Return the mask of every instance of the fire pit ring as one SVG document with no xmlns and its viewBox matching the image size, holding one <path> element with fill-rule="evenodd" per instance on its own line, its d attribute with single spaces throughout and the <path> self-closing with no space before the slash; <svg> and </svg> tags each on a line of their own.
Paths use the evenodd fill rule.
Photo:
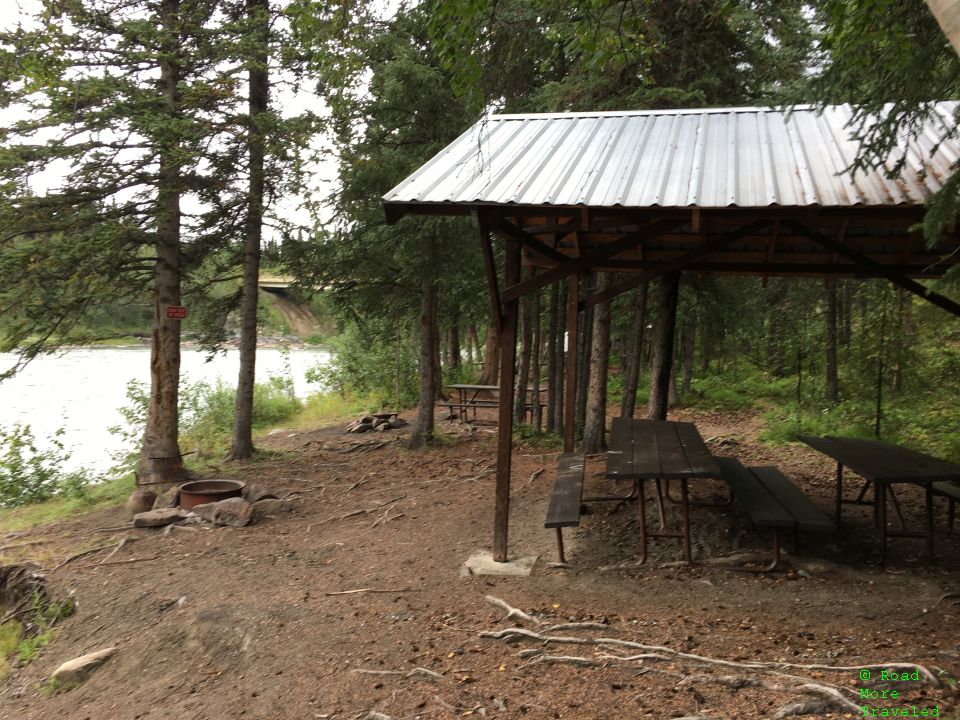
<svg viewBox="0 0 960 720">
<path fill-rule="evenodd" d="M 188 510 L 198 505 L 222 500 L 233 497 L 240 497 L 245 486 L 244 482 L 226 479 L 211 479 L 184 483 L 179 489 L 179 503 L 182 508 Z"/>
</svg>

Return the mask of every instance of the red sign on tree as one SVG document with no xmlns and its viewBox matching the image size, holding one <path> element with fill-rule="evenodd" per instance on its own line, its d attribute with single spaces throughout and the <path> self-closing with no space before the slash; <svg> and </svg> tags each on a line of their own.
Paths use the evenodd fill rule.
<svg viewBox="0 0 960 720">
<path fill-rule="evenodd" d="M 167 306 L 166 311 L 166 317 L 169 319 L 185 319 L 187 316 L 187 308 L 183 306 Z"/>
</svg>

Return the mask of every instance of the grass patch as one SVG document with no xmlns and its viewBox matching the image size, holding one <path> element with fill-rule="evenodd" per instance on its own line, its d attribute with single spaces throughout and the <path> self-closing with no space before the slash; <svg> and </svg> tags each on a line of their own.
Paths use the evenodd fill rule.
<svg viewBox="0 0 960 720">
<path fill-rule="evenodd" d="M 10 621 L 0 626 L 0 683 L 9 674 L 12 668 L 9 662 L 9 658 L 15 651 L 20 640 L 21 630 L 20 622 Z M 1 607 L 0 612 L 4 612 Z"/>
<path fill-rule="evenodd" d="M 353 418 L 370 412 L 372 407 L 376 407 L 377 403 L 371 397 L 358 397 L 349 393 L 343 394 L 339 392 L 328 392 L 311 395 L 304 402 L 302 409 L 288 420 L 287 427 L 298 428 L 321 424 L 329 424 L 347 418 Z"/>
<path fill-rule="evenodd" d="M 86 486 L 82 494 L 75 497 L 57 497 L 41 503 L 8 509 L 0 509 L 0 527 L 6 532 L 10 532 L 36 526 L 49 524 L 78 514 L 116 505 L 124 501 L 135 486 L 133 474 L 129 474 L 97 484 Z"/>
</svg>

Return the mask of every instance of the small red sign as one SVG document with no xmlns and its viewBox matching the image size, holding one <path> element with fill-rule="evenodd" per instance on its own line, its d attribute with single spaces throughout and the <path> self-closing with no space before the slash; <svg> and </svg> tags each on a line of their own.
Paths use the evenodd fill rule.
<svg viewBox="0 0 960 720">
<path fill-rule="evenodd" d="M 187 308 L 183 306 L 167 306 L 166 311 L 166 317 L 169 319 L 185 319 L 187 316 Z"/>
</svg>

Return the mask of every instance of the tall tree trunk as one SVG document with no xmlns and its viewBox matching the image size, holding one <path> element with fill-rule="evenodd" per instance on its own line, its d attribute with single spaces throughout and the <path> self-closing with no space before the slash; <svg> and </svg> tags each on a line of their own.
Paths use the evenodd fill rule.
<svg viewBox="0 0 960 720">
<path fill-rule="evenodd" d="M 476 336 L 476 329 L 471 325 L 467 327 L 466 349 L 467 363 L 471 366 L 473 366 L 475 361 L 474 358 L 474 345 L 477 341 Z"/>
<path fill-rule="evenodd" d="M 690 394 L 692 389 L 692 380 L 696 343 L 697 317 L 695 308 L 692 308 L 686 322 L 683 334 L 683 368 L 681 390 L 686 395 Z"/>
<path fill-rule="evenodd" d="M 649 286 L 649 282 L 644 282 L 636 291 L 634 301 L 634 309 L 633 318 L 626 350 L 626 361 L 624 373 L 624 387 L 621 405 L 621 417 L 634 417 L 641 364 L 646 320 L 646 310 Z"/>
<path fill-rule="evenodd" d="M 586 418 L 587 392 L 591 371 L 590 362 L 590 353 L 592 345 L 593 321 L 596 306 L 591 306 L 582 314 L 582 323 L 577 350 L 577 379 L 575 399 L 576 407 L 575 435 L 581 438 Z M 592 293 L 595 277 L 591 274 L 585 278 L 581 286 L 581 297 L 589 297 Z"/>
<path fill-rule="evenodd" d="M 247 459 L 254 453 L 252 434 L 257 334 L 258 284 L 261 253 L 264 188 L 265 182 L 264 167 L 266 143 L 263 120 L 268 107 L 269 82 L 268 67 L 269 0 L 247 0 L 247 19 L 256 30 L 251 33 L 254 49 L 248 74 L 248 119 L 247 138 L 249 165 L 249 179 L 244 236 L 243 281 L 241 292 L 240 365 L 235 404 L 231 454 L 233 459 Z"/>
<path fill-rule="evenodd" d="M 484 364 L 478 384 L 491 385 L 495 385 L 498 383 L 499 347 L 499 337 L 496 322 L 492 320 L 487 329 L 484 358 Z"/>
<path fill-rule="evenodd" d="M 541 366 L 543 346 L 542 339 L 541 307 L 541 294 L 538 289 L 533 296 L 533 303 L 532 314 L 534 319 L 533 332 L 533 343 L 534 353 L 532 363 L 531 399 L 532 403 L 532 423 L 535 434 L 541 433 L 542 427 L 541 385 Z"/>
<path fill-rule="evenodd" d="M 592 338 L 590 353 L 590 375 L 587 396 L 587 405 L 583 441 L 583 452 L 588 453 L 597 453 L 605 449 L 606 391 L 610 350 L 610 304 L 608 300 L 595 306 L 593 321 Z M 612 280 L 612 272 L 599 272 L 597 276 L 594 292 L 602 292 L 610 287 Z"/>
<path fill-rule="evenodd" d="M 931 14 L 935 17 L 941 28 L 957 54 L 960 54 L 960 4 L 955 0 L 925 0 Z"/>
<path fill-rule="evenodd" d="M 459 370 L 461 366 L 461 347 L 459 327 L 456 319 L 449 329 L 448 338 L 449 366 L 452 370 Z"/>
<path fill-rule="evenodd" d="M 558 413 L 562 413 L 562 409 L 558 410 L 557 394 L 562 393 L 561 386 L 561 369 L 562 337 L 559 328 L 560 283 L 552 283 L 550 290 L 547 333 L 547 406 L 546 429 L 548 433 L 557 432 L 557 422 Z"/>
<path fill-rule="evenodd" d="M 853 283 L 849 281 L 842 281 L 841 306 L 839 313 L 840 328 L 839 339 L 840 344 L 844 347 L 849 347 L 852 336 L 852 316 L 853 294 Z"/>
<path fill-rule="evenodd" d="M 179 483 L 189 477 L 184 468 L 178 442 L 178 397 L 180 366 L 180 320 L 167 318 L 166 307 L 181 305 L 180 203 L 180 150 L 178 142 L 161 147 L 159 158 L 158 191 L 156 210 L 157 223 L 154 272 L 154 325 L 151 338 L 151 391 L 142 446 L 138 466 L 138 484 Z M 180 0 L 162 0 L 160 7 L 161 41 L 160 84 L 164 105 L 171 124 L 176 122 L 179 111 Z"/>
<path fill-rule="evenodd" d="M 666 420 L 667 416 L 673 359 L 673 352 L 680 279 L 679 273 L 673 272 L 660 276 L 660 302 L 655 333 L 654 355 L 651 376 L 650 400 L 648 406 L 648 419 Z"/>
<path fill-rule="evenodd" d="M 521 300 L 521 311 L 520 364 L 517 379 L 517 394 L 515 399 L 514 416 L 517 425 L 523 422 L 525 418 L 525 408 L 528 396 L 528 385 L 531 361 L 533 333 L 532 326 L 532 299 L 530 295 L 526 295 Z"/>
<path fill-rule="evenodd" d="M 835 281 L 828 281 L 826 289 L 826 311 L 825 315 L 826 321 L 826 381 L 825 396 L 827 403 L 838 403 L 839 395 L 837 353 L 837 289 Z"/>
<path fill-rule="evenodd" d="M 416 425 L 410 440 L 410 448 L 420 448 L 430 442 L 434 435 L 434 405 L 438 391 L 437 347 L 438 343 L 437 319 L 437 287 L 435 278 L 431 272 L 426 272 L 422 281 L 421 292 L 419 368 L 420 390 Z M 437 239 L 431 235 L 427 241 L 427 266 L 435 269 L 438 254 Z"/>
</svg>

